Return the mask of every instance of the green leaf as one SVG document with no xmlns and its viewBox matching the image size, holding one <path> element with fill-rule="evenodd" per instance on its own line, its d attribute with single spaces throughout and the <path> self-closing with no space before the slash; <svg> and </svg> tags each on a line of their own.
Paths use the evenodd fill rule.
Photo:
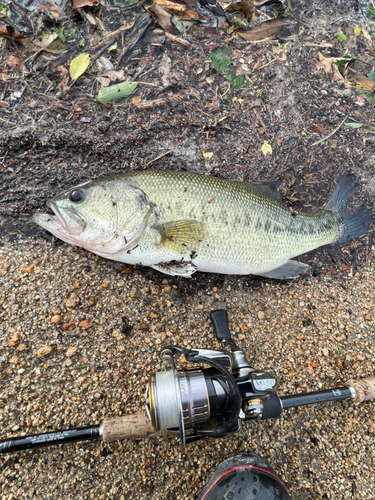
<svg viewBox="0 0 375 500">
<path fill-rule="evenodd" d="M 226 70 L 223 72 L 224 76 L 227 80 L 232 81 L 235 79 L 236 75 L 236 70 L 235 68 L 231 68 L 231 69 Z"/>
<path fill-rule="evenodd" d="M 232 64 L 232 61 L 229 49 L 227 47 L 223 46 L 213 50 L 210 54 L 210 58 L 212 59 L 212 64 L 214 69 L 218 71 L 222 71 L 227 68 Z"/>
<path fill-rule="evenodd" d="M 241 76 L 236 77 L 233 83 L 231 88 L 231 92 L 233 92 L 237 90 L 241 87 L 247 85 L 248 83 L 243 75 L 239 75 Z"/>
<path fill-rule="evenodd" d="M 117 1 L 114 2 L 116 6 L 120 7 L 124 7 L 134 5 L 137 3 L 138 3 L 139 0 L 124 0 L 123 2 Z"/>
<path fill-rule="evenodd" d="M 344 68 L 348 63 L 355 62 L 356 60 L 356 58 L 348 57 L 340 57 L 342 58 L 337 58 L 335 62 L 339 68 Z"/>
<path fill-rule="evenodd" d="M 176 28 L 180 33 L 183 33 L 189 30 L 190 28 L 194 23 L 190 21 L 182 21 L 180 20 L 180 16 L 176 15 L 175 14 L 172 18 L 172 22 Z"/>
<path fill-rule="evenodd" d="M 373 99 L 372 94 L 371 92 L 359 89 L 356 90 L 364 97 L 364 99 L 370 104 L 375 104 L 375 100 Z"/>
<path fill-rule="evenodd" d="M 70 71 L 70 75 L 72 80 L 75 80 L 85 72 L 88 67 L 90 63 L 90 55 L 87 53 L 82 53 L 76 57 L 71 61 L 69 71 Z"/>
<path fill-rule="evenodd" d="M 59 54 L 64 51 L 68 48 L 66 44 L 61 41 L 56 39 L 46 47 L 43 49 L 46 51 L 53 54 Z"/>
<path fill-rule="evenodd" d="M 345 123 L 345 126 L 355 129 L 362 127 L 363 125 L 360 123 L 350 122 L 352 123 Z"/>
<path fill-rule="evenodd" d="M 337 35 L 337 39 L 341 42 L 346 41 L 347 39 L 346 35 L 340 32 L 338 32 Z"/>
<path fill-rule="evenodd" d="M 372 17 L 375 17 L 375 8 L 371 7 L 368 7 L 367 10 L 367 14 Z"/>
<path fill-rule="evenodd" d="M 118 100 L 126 98 L 132 94 L 136 88 L 139 82 L 123 82 L 109 87 L 103 87 L 100 89 L 96 100 L 101 104 L 105 104 L 109 102 Z"/>
<path fill-rule="evenodd" d="M 375 71 L 372 72 L 367 75 L 367 76 L 371 81 L 375 83 Z"/>
<path fill-rule="evenodd" d="M 0 2 L 0 18 L 11 19 L 11 12 L 10 10 L 4 3 Z"/>
</svg>

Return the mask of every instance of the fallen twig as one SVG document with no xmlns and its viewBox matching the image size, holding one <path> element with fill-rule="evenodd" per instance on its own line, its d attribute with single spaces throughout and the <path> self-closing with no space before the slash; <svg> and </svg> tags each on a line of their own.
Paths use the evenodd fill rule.
<svg viewBox="0 0 375 500">
<path fill-rule="evenodd" d="M 183 48 L 188 49 L 191 47 L 191 44 L 187 41 L 171 34 L 167 32 L 165 32 L 165 38 L 176 43 L 177 43 L 183 47 Z"/>
<path fill-rule="evenodd" d="M 318 141 L 317 141 L 310 146 L 315 146 L 325 141 L 334 135 L 340 128 L 349 117 L 349 115 L 347 115 L 344 119 L 338 126 L 336 129 L 335 129 L 329 134 L 325 137 L 324 137 Z"/>
<path fill-rule="evenodd" d="M 278 59 L 276 58 L 270 61 L 264 65 L 256 69 L 259 70 L 260 70 L 266 67 Z"/>
<path fill-rule="evenodd" d="M 134 26 L 134 31 L 139 34 L 124 48 L 119 57 L 115 66 L 117 68 L 122 60 L 128 53 L 132 51 L 142 38 L 145 34 L 148 29 L 154 22 L 153 18 L 150 16 L 148 16 L 135 27 Z"/>
<path fill-rule="evenodd" d="M 90 51 L 93 51 L 98 50 L 107 45 L 108 42 L 112 41 L 125 31 L 133 27 L 134 23 L 130 22 L 127 22 L 127 23 L 121 26 L 116 30 L 109 34 L 104 37 L 103 38 L 101 42 L 94 46 L 89 48 Z"/>
<path fill-rule="evenodd" d="M 145 168 L 146 168 L 150 165 L 156 161 L 169 154 L 173 152 L 174 151 L 170 150 L 160 155 L 146 164 Z"/>
<path fill-rule="evenodd" d="M 134 105 L 136 106 L 138 110 L 143 110 L 151 107 L 158 106 L 166 105 L 167 103 L 167 99 L 163 98 L 162 98 L 150 101 L 148 101 L 140 102 Z"/>
</svg>

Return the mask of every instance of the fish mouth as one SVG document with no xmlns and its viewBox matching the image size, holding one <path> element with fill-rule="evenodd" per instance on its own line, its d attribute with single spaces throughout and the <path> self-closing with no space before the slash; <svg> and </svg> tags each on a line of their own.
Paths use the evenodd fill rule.
<svg viewBox="0 0 375 500">
<path fill-rule="evenodd" d="M 51 201 L 47 201 L 47 209 L 46 213 L 50 218 L 51 222 L 60 224 L 62 230 L 69 232 L 66 222 L 60 211 L 55 203 Z"/>
<path fill-rule="evenodd" d="M 86 224 L 85 220 L 73 209 L 65 207 L 61 210 L 56 203 L 52 201 L 47 201 L 47 209 L 46 213 L 35 213 L 32 220 L 48 231 L 57 236 L 61 237 L 64 235 L 66 237 L 78 235 L 82 233 L 85 228 Z"/>
</svg>

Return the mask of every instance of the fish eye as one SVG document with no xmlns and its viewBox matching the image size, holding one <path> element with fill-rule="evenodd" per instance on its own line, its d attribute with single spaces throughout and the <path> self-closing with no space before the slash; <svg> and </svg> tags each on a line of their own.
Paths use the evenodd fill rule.
<svg viewBox="0 0 375 500">
<path fill-rule="evenodd" d="M 69 200 L 73 202 L 78 202 L 82 201 L 83 197 L 83 194 L 81 190 L 73 190 L 69 195 Z"/>
</svg>

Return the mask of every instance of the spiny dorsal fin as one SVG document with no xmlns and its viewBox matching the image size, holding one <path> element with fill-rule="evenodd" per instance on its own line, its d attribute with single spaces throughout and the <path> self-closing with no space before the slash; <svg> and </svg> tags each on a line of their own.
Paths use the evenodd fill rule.
<svg viewBox="0 0 375 500">
<path fill-rule="evenodd" d="M 252 185 L 260 189 L 266 193 L 271 197 L 275 199 L 280 202 L 282 201 L 281 198 L 281 194 L 279 190 L 278 189 L 282 183 L 280 180 L 276 180 L 267 183 L 257 182 L 244 182 L 247 184 Z"/>
<path fill-rule="evenodd" d="M 159 244 L 167 248 L 178 252 L 185 253 L 196 249 L 196 248 L 204 238 L 205 224 L 194 220 L 181 220 L 169 222 L 157 227 L 157 228 L 161 235 L 161 240 Z"/>
</svg>

